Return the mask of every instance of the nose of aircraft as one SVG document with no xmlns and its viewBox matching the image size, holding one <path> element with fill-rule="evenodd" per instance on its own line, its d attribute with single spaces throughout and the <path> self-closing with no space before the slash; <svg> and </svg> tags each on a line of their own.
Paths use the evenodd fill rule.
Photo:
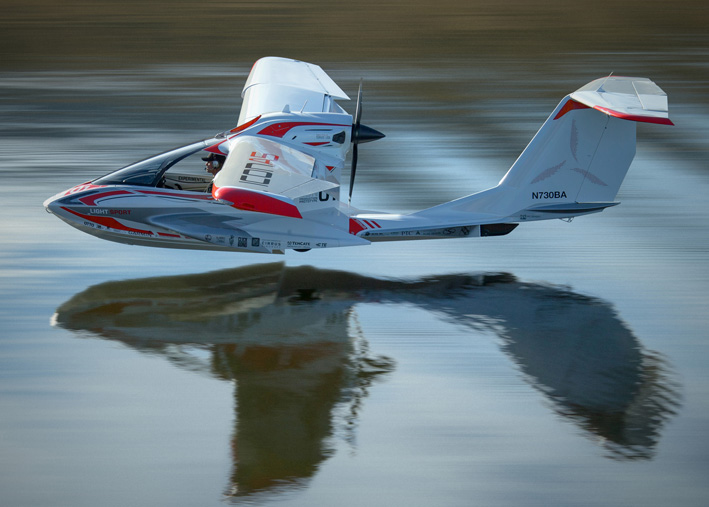
<svg viewBox="0 0 709 507">
<path fill-rule="evenodd" d="M 56 216 L 56 211 L 59 206 L 58 201 L 60 197 L 65 193 L 63 192 L 55 195 L 49 198 L 44 201 L 43 205 L 48 213 L 55 214 Z"/>
</svg>

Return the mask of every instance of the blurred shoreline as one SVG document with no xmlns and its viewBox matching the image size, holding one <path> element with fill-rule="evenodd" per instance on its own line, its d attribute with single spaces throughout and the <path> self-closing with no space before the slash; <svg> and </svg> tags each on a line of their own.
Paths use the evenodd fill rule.
<svg viewBox="0 0 709 507">
<path fill-rule="evenodd" d="M 695 0 L 672 2 L 630 0 L 571 3 L 560 0 L 494 2 L 490 0 L 425 2 L 418 0 L 404 2 L 363 0 L 351 5 L 335 5 L 321 0 L 265 2 L 198 2 L 160 0 L 152 2 L 107 0 L 55 2 L 46 0 L 3 0 L 3 15 L 0 21 L 1 70 L 56 68 L 118 68 L 156 62 L 248 62 L 273 54 L 320 62 L 409 60 L 422 61 L 461 57 L 478 59 L 535 58 L 546 55 L 556 59 L 578 52 L 657 52 L 679 47 L 693 51 L 705 51 L 708 39 L 706 32 L 709 12 L 706 2 Z"/>
</svg>

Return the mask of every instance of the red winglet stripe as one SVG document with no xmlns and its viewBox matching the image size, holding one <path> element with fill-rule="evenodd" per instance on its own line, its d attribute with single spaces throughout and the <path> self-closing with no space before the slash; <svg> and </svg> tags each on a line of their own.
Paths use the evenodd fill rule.
<svg viewBox="0 0 709 507">
<path fill-rule="evenodd" d="M 74 211 L 63 206 L 62 209 L 68 212 L 88 221 L 94 222 L 109 228 L 125 231 L 138 233 L 151 235 L 155 234 L 152 231 L 137 229 L 129 227 L 110 217 L 87 215 Z"/>
<path fill-rule="evenodd" d="M 553 119 L 556 120 L 562 117 L 567 113 L 573 110 L 582 109 L 589 109 L 589 106 L 581 103 L 573 99 L 569 99 Z"/>
<path fill-rule="evenodd" d="M 315 147 L 324 145 L 329 144 L 329 140 L 328 142 L 305 142 L 304 144 L 310 145 Z"/>
<path fill-rule="evenodd" d="M 611 116 L 626 120 L 648 123 L 674 126 L 673 122 L 669 118 L 635 115 L 620 112 L 600 106 L 594 106 L 595 109 Z"/>
<path fill-rule="evenodd" d="M 213 187 L 213 195 L 215 199 L 224 200 L 232 203 L 232 207 L 243 210 L 295 218 L 302 219 L 302 216 L 296 206 L 290 202 L 283 200 L 278 196 L 243 188 L 227 187 Z"/>
<path fill-rule="evenodd" d="M 119 195 L 131 194 L 131 191 L 121 190 L 114 190 L 116 191 L 101 192 L 91 195 L 84 197 L 79 198 L 79 201 L 86 205 L 91 206 L 96 206 L 96 200 L 101 199 L 112 196 Z"/>
</svg>

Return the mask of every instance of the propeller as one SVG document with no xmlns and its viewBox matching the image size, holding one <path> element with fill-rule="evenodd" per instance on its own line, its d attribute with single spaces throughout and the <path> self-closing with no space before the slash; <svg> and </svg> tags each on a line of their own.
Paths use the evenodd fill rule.
<svg viewBox="0 0 709 507">
<path fill-rule="evenodd" d="M 385 137 L 384 134 L 370 127 L 361 124 L 362 108 L 362 80 L 360 82 L 357 99 L 356 109 L 352 129 L 351 141 L 353 145 L 352 154 L 352 164 L 350 173 L 349 194 L 348 204 L 351 200 L 356 172 L 358 156 L 358 145 L 361 143 L 371 142 Z"/>
</svg>

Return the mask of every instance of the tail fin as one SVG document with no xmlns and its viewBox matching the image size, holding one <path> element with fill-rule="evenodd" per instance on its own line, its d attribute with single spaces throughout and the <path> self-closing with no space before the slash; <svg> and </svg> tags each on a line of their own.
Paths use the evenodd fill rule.
<svg viewBox="0 0 709 507">
<path fill-rule="evenodd" d="M 608 77 L 593 81 L 563 99 L 496 187 L 422 212 L 422 214 L 455 213 L 484 213 L 508 221 L 522 221 L 575 216 L 601 210 L 615 204 L 614 200 L 635 154 L 636 121 L 672 125 L 668 117 L 666 94 L 653 82 L 644 78 Z"/>
</svg>

